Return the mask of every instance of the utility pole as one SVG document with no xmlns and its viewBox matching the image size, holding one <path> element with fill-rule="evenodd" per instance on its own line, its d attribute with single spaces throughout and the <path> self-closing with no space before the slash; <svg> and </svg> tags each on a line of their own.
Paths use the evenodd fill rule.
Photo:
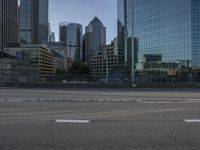
<svg viewBox="0 0 200 150">
<path fill-rule="evenodd" d="M 134 44 L 135 46 L 134 41 L 134 37 L 132 37 L 132 58 L 131 71 L 131 79 L 132 83 L 135 83 L 135 54 L 134 56 L 135 52 L 135 49 Z"/>
<path fill-rule="evenodd" d="M 108 80 L 109 76 L 108 63 L 108 56 L 106 51 L 106 83 L 110 82 Z"/>
</svg>

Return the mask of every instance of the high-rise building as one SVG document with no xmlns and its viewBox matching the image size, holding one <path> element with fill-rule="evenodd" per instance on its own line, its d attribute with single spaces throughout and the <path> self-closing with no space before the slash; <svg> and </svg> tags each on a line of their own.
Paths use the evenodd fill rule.
<svg viewBox="0 0 200 150">
<path fill-rule="evenodd" d="M 116 37 L 113 42 L 109 45 L 106 45 L 103 49 L 103 53 L 96 55 L 94 55 L 90 61 L 90 70 L 91 76 L 93 80 L 101 80 L 106 78 L 106 74 L 107 75 L 110 77 L 111 73 L 115 71 L 117 69 L 118 65 L 118 59 L 117 48 L 115 44 L 117 42 Z"/>
<path fill-rule="evenodd" d="M 85 44 L 86 46 L 85 42 L 86 44 L 85 37 L 85 33 L 82 37 L 82 61 L 85 62 L 86 62 L 86 47 Z"/>
<path fill-rule="evenodd" d="M 21 0 L 20 3 L 20 37 L 21 43 L 26 45 L 29 44 L 39 44 L 43 42 L 44 41 L 48 41 L 48 2 L 49 4 L 48 0 Z"/>
<path fill-rule="evenodd" d="M 125 55 L 124 46 L 124 26 L 125 28 L 124 19 L 125 16 L 124 11 L 124 0 L 117 0 L 117 7 L 118 11 L 117 16 L 117 39 L 118 43 L 117 41 L 118 51 L 118 57 L 119 65 L 120 65 L 124 64 L 124 53 Z"/>
<path fill-rule="evenodd" d="M 103 49 L 106 44 L 106 28 L 100 20 L 96 17 L 89 23 L 89 24 L 86 28 L 85 40 L 86 52 L 86 61 L 89 63 L 92 56 L 97 55 L 97 54 L 102 52 Z"/>
<path fill-rule="evenodd" d="M 49 40 L 47 41 L 51 42 L 55 42 L 55 33 L 53 32 L 51 32 L 49 36 Z"/>
<path fill-rule="evenodd" d="M 18 23 L 18 0 L 0 0 L 0 51 L 2 51 L 4 47 L 9 46 L 14 46 L 19 45 L 19 40 Z"/>
<path fill-rule="evenodd" d="M 199 20 L 200 16 L 200 4 L 199 0 L 149 0 L 151 1 L 143 0 L 120 0 L 124 3 L 125 23 L 125 60 L 127 64 L 140 62 L 144 61 L 144 54 L 162 54 L 162 60 L 166 62 L 185 61 L 189 62 L 189 67 L 200 66 L 200 24 Z M 118 9 L 118 12 L 121 12 L 121 9 Z M 137 54 L 136 58 L 132 57 Z"/>
<path fill-rule="evenodd" d="M 78 61 L 82 60 L 82 25 L 75 23 L 61 23 L 60 26 L 60 41 L 65 43 L 65 44 L 67 48 L 68 53 L 68 57 L 73 59 L 74 61 Z"/>
</svg>

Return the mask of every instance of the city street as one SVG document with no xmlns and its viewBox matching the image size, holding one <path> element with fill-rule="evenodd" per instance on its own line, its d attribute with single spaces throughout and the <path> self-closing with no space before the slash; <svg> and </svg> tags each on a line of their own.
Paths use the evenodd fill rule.
<svg viewBox="0 0 200 150">
<path fill-rule="evenodd" d="M 21 89 L 0 89 L 0 149 L 3 150 L 199 150 L 200 146 L 200 95 L 199 90 L 154 90 L 150 89 L 144 90 L 108 90 L 104 89 L 98 90 L 73 90 L 59 90 L 31 89 L 27 90 Z"/>
</svg>

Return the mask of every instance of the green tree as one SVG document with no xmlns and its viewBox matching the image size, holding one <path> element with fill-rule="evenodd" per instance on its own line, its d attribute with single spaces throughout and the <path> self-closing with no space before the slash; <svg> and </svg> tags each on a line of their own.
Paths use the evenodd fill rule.
<svg viewBox="0 0 200 150">
<path fill-rule="evenodd" d="M 74 62 L 69 70 L 69 73 L 72 74 L 89 74 L 90 73 L 90 69 L 89 65 L 82 63 L 84 62 L 77 61 L 75 62 Z"/>
</svg>

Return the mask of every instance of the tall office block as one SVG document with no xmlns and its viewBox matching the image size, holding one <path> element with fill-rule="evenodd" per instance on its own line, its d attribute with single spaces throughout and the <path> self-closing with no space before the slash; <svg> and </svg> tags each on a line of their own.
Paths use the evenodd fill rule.
<svg viewBox="0 0 200 150">
<path fill-rule="evenodd" d="M 19 44 L 19 40 L 18 23 L 18 0 L 0 0 L 0 51 L 2 51 L 4 47 L 9 46 L 9 47 L 14 46 L 18 46 Z"/>
<path fill-rule="evenodd" d="M 67 48 L 68 53 L 68 57 L 74 59 L 72 60 L 78 61 L 82 60 L 82 25 L 75 23 L 61 23 L 60 26 L 60 41 L 65 43 L 65 44 Z"/>
<path fill-rule="evenodd" d="M 106 28 L 100 20 L 96 17 L 89 23 L 89 24 L 86 28 L 85 41 L 86 57 L 87 62 L 90 62 L 90 59 L 95 55 L 102 52 L 104 47 L 105 47 L 106 43 Z"/>
<path fill-rule="evenodd" d="M 48 0 L 21 0 L 20 3 L 20 39 L 22 44 L 39 44 L 43 42 L 44 41 L 48 41 Z"/>
<path fill-rule="evenodd" d="M 200 66 L 200 24 L 199 20 L 200 16 L 200 5 L 199 0 L 149 0 L 151 1 L 143 0 L 123 0 L 124 5 L 125 27 L 125 60 L 127 64 L 133 63 L 133 59 L 135 63 L 143 61 L 143 56 L 146 54 L 162 54 L 162 60 L 167 62 L 182 61 L 189 61 L 189 66 Z M 118 8 L 118 12 L 120 11 Z"/>
<path fill-rule="evenodd" d="M 86 62 L 86 49 L 85 42 L 86 44 L 85 37 L 85 33 L 82 37 L 82 61 L 85 62 Z"/>
<path fill-rule="evenodd" d="M 124 0 L 117 0 L 117 10 L 118 8 L 117 17 L 117 43 L 118 49 L 117 47 L 118 51 L 118 60 L 120 65 L 124 64 L 124 59 L 125 55 L 123 54 L 125 54 L 124 47 L 124 26 L 125 28 L 124 20 L 125 16 L 124 11 Z"/>
</svg>

